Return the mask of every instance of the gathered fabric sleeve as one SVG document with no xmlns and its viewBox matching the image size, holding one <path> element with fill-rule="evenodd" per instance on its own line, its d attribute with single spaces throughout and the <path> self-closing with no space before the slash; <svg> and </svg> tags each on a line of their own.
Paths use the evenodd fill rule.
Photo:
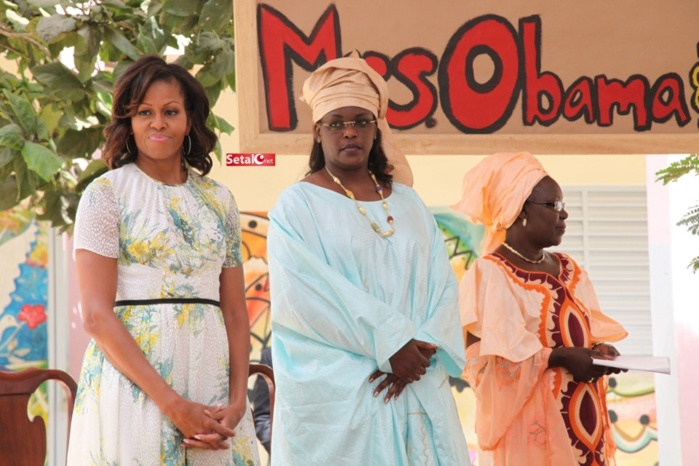
<svg viewBox="0 0 699 466">
<path fill-rule="evenodd" d="M 331 231 L 319 231 L 315 228 L 311 212 L 301 197 L 287 191 L 281 195 L 275 207 L 270 213 L 270 225 L 268 233 L 268 250 L 273 332 L 290 332 L 320 343 L 374 359 L 379 368 L 417 333 L 409 318 L 392 309 L 385 303 L 358 287 L 329 265 L 324 255 L 324 238 L 333 236 Z"/>
<path fill-rule="evenodd" d="M 239 211 L 236 201 L 232 194 L 227 191 L 230 200 L 226 214 L 226 256 L 223 265 L 224 268 L 230 268 L 238 266 L 243 263 L 242 253 L 241 249 L 242 245 L 242 235 Z"/>
<path fill-rule="evenodd" d="M 529 358 L 519 362 L 513 362 L 499 356 L 488 355 L 480 356 L 480 341 L 470 346 L 467 351 L 467 362 L 463 377 L 473 389 L 476 396 L 476 423 L 475 427 L 480 447 L 484 450 L 494 450 L 513 425 L 522 418 L 523 411 L 529 402 L 535 398 L 546 399 L 545 392 L 547 386 L 544 376 L 552 349 L 543 348 Z M 544 418 L 535 420 L 540 424 L 546 422 Z M 556 409 L 554 418 L 561 416 Z M 526 421 L 525 426 L 534 424 Z M 542 403 L 536 403 L 541 407 Z"/>
<path fill-rule="evenodd" d="M 447 251 L 444 245 L 444 239 L 432 215 L 426 210 L 429 217 L 426 221 L 431 222 L 433 226 L 430 261 L 429 266 L 428 301 L 427 320 L 419 326 L 415 339 L 437 344 L 438 348 L 436 356 L 451 376 L 460 377 L 465 364 L 465 347 L 460 324 L 458 304 L 458 282 L 449 262 Z"/>
<path fill-rule="evenodd" d="M 591 340 L 592 344 L 608 341 L 613 342 L 621 340 L 629 334 L 622 325 L 602 312 L 592 283 L 586 271 L 580 268 L 579 282 L 575 286 L 572 291 L 575 298 L 582 306 L 586 308 L 590 316 L 590 322 Z"/>
<path fill-rule="evenodd" d="M 486 258 L 478 258 L 464 275 L 459 286 L 460 313 L 464 334 L 469 333 L 481 339 L 480 355 L 496 355 L 514 362 L 523 361 L 541 350 L 543 346 L 536 333 L 539 323 L 539 313 L 527 314 L 528 309 L 537 310 L 541 308 L 544 297 L 535 291 L 524 289 L 509 279 L 506 272 L 493 261 Z"/>
<path fill-rule="evenodd" d="M 92 182 L 85 190 L 82 196 L 77 210 L 74 231 L 74 250 L 85 249 L 109 258 L 117 258 L 119 253 L 119 209 L 117 200 L 110 180 L 101 176 Z"/>
<path fill-rule="evenodd" d="M 478 259 L 466 273 L 460 284 L 461 314 L 464 330 L 482 339 L 466 350 L 467 363 L 462 377 L 473 387 L 476 398 L 476 431 L 480 447 L 484 450 L 496 449 L 505 436 L 515 432 L 524 437 L 535 434 L 534 429 L 548 420 L 541 410 L 556 409 L 546 404 L 548 385 L 545 374 L 552 349 L 543 346 L 527 324 L 527 316 L 521 309 L 521 299 L 527 300 L 527 295 L 518 299 L 506 278 L 493 264 L 485 259 Z M 531 402 L 537 405 L 535 410 Z M 556 417 L 561 418 L 556 410 Z"/>
</svg>

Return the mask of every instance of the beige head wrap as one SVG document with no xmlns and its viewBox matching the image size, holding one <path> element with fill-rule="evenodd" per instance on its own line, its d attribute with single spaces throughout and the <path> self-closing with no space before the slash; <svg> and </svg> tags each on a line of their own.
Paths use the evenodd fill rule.
<svg viewBox="0 0 699 466">
<path fill-rule="evenodd" d="M 378 121 L 378 126 L 382 134 L 382 148 L 390 164 L 394 167 L 392 173 L 394 181 L 411 186 L 413 182 L 412 172 L 405 156 L 397 145 L 385 118 L 388 105 L 388 92 L 387 85 L 383 78 L 354 51 L 350 56 L 331 60 L 313 72 L 304 83 L 302 91 L 302 98 L 312 109 L 313 123 L 318 122 L 328 113 L 342 107 L 355 106 L 371 111 Z"/>
<path fill-rule="evenodd" d="M 473 223 L 483 224 L 486 228 L 486 235 L 483 246 L 483 255 L 493 252 L 505 239 L 505 230 L 515 222 L 526 200 L 530 195 L 533 189 L 547 174 L 538 160 L 528 152 L 518 153 L 497 153 L 486 158 L 465 174 L 463 182 L 462 199 L 453 208 L 466 214 Z"/>
</svg>

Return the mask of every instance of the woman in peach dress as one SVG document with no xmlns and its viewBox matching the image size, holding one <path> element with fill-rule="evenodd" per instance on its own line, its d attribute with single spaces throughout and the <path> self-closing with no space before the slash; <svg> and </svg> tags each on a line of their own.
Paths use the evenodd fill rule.
<svg viewBox="0 0 699 466">
<path fill-rule="evenodd" d="M 467 365 L 463 375 L 476 393 L 476 432 L 481 450 L 480 465 L 515 466 L 603 466 L 614 464 L 615 449 L 605 398 L 608 374 L 619 370 L 593 364 L 592 358 L 614 357 L 619 352 L 606 342 L 623 339 L 628 334 L 621 325 L 602 313 L 587 273 L 567 254 L 544 251 L 548 247 L 559 245 L 565 232 L 566 211 L 560 186 L 545 172 L 538 160 L 528 153 L 503 154 L 489 156 L 465 175 L 462 201 L 454 207 L 475 222 L 487 226 L 484 253 L 465 274 L 460 285 L 461 318 L 467 347 Z"/>
</svg>

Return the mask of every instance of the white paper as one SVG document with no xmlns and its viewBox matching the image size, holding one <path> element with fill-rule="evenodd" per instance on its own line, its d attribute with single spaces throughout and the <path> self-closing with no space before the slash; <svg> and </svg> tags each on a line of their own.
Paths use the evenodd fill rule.
<svg viewBox="0 0 699 466">
<path fill-rule="evenodd" d="M 641 371 L 654 372 L 666 374 L 670 374 L 670 359 L 667 357 L 643 356 L 625 355 L 621 355 L 612 360 L 593 358 L 593 364 L 602 366 L 626 369 L 630 370 Z"/>
</svg>

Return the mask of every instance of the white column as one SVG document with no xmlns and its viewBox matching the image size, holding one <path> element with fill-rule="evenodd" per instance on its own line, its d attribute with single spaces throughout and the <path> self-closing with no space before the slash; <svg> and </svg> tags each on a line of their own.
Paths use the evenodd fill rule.
<svg viewBox="0 0 699 466">
<path fill-rule="evenodd" d="M 647 157 L 647 178 L 651 305 L 653 332 L 653 351 L 655 355 L 671 357 L 673 373 L 669 376 L 659 374 L 655 377 L 659 440 L 660 464 L 683 465 L 682 458 L 694 458 L 694 444 L 699 433 L 699 400 L 695 395 L 699 377 L 695 356 L 699 351 L 699 307 L 695 296 L 699 285 L 699 273 L 694 274 L 686 267 L 691 259 L 699 255 L 699 236 L 691 235 L 685 227 L 675 225 L 692 206 L 699 204 L 699 181 L 696 176 L 686 175 L 678 181 L 664 186 L 655 180 L 657 171 L 666 167 L 673 161 L 680 160 L 683 156 L 654 155 Z"/>
<path fill-rule="evenodd" d="M 48 264 L 48 308 L 51 312 L 48 318 L 48 368 L 68 371 L 68 273 L 65 254 L 64 235 L 60 234 L 54 229 L 49 229 L 47 239 L 49 251 Z M 58 382 L 50 382 L 48 386 L 49 404 L 49 424 L 48 457 L 50 466 L 65 466 L 67 430 L 67 413 L 65 392 Z"/>
</svg>

